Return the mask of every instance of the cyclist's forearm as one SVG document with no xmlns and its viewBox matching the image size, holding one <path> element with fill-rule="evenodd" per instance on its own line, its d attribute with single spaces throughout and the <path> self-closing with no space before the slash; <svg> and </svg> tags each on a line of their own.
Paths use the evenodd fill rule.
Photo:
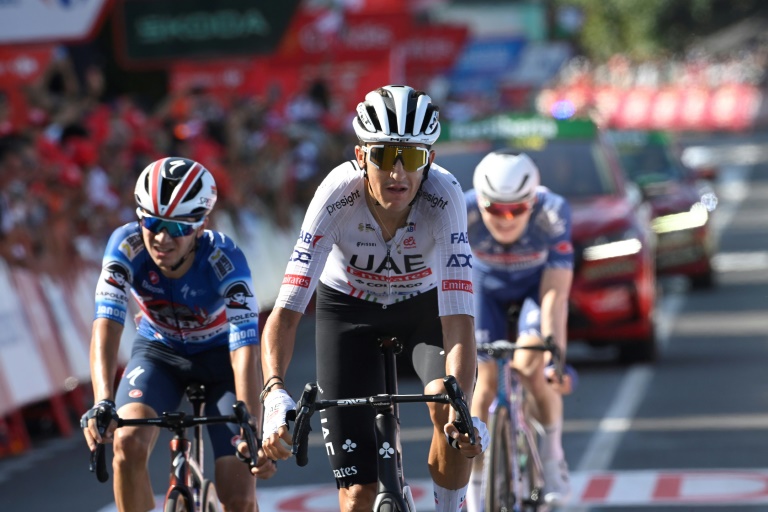
<svg viewBox="0 0 768 512">
<path fill-rule="evenodd" d="M 546 269 L 542 280 L 541 303 L 541 329 L 544 336 L 552 335 L 563 352 L 566 346 L 567 334 L 568 301 L 572 278 L 572 271 L 565 269 Z"/>
<path fill-rule="evenodd" d="M 473 391 L 476 371 L 476 348 L 474 334 L 474 319 L 468 315 L 450 315 L 441 318 L 446 359 L 446 375 L 454 375 L 466 397 L 467 404 L 471 406 L 471 399 Z"/>
<path fill-rule="evenodd" d="M 103 318 L 97 318 L 92 324 L 92 335 L 90 347 L 90 365 L 93 393 L 95 402 L 106 399 L 114 399 L 114 392 L 113 385 L 117 369 L 119 348 L 123 326 L 117 322 Z"/>
<path fill-rule="evenodd" d="M 262 338 L 261 353 L 261 361 L 264 380 L 269 379 L 274 376 L 284 379 L 293 354 L 297 329 L 302 313 L 278 307 L 273 310 L 266 322 Z M 284 386 L 279 384 L 274 385 L 279 388 Z"/>
<path fill-rule="evenodd" d="M 235 390 L 237 399 L 246 403 L 249 413 L 256 418 L 256 423 L 260 428 L 262 408 L 259 400 L 259 396 L 262 380 L 260 358 L 260 345 L 247 345 L 234 350 L 230 355 L 235 381 Z"/>
</svg>

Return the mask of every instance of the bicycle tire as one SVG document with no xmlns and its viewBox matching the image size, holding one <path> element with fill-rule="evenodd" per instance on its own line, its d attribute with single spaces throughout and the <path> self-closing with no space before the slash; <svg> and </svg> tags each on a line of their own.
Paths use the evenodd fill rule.
<svg viewBox="0 0 768 512">
<path fill-rule="evenodd" d="M 485 452 L 486 460 L 484 466 L 485 496 L 485 510 L 497 512 L 515 512 L 514 472 L 513 451 L 513 435 L 509 409 L 503 405 L 499 405 L 492 414 L 490 421 L 490 430 L 491 438 L 489 447 Z"/>
<path fill-rule="evenodd" d="M 164 512 L 194 512 L 194 504 L 184 492 L 177 488 L 175 488 L 169 492 L 164 508 Z"/>
<path fill-rule="evenodd" d="M 545 510 L 542 492 L 542 489 L 536 487 L 535 482 L 542 479 L 536 467 L 528 439 L 523 430 L 518 430 L 517 435 L 517 466 L 520 479 L 518 488 L 522 505 L 521 509 L 525 512 L 540 512 Z"/>
<path fill-rule="evenodd" d="M 206 478 L 203 483 L 201 489 L 200 508 L 200 512 L 220 512 L 219 502 L 214 483 Z"/>
</svg>

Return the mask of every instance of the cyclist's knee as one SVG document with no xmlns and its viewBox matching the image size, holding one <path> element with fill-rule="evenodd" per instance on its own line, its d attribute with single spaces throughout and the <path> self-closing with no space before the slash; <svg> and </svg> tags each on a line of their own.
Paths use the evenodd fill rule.
<svg viewBox="0 0 768 512">
<path fill-rule="evenodd" d="M 150 439 L 135 431 L 131 432 L 130 429 L 118 429 L 115 434 L 114 445 L 114 464 L 120 467 L 127 467 L 133 465 L 139 465 L 144 466 L 148 460 L 152 444 Z"/>
<path fill-rule="evenodd" d="M 251 512 L 255 510 L 256 504 L 255 496 L 254 498 L 250 493 L 245 492 L 241 493 L 230 494 L 229 496 L 224 496 L 218 495 L 222 506 L 223 512 Z"/>
<path fill-rule="evenodd" d="M 341 510 L 344 512 L 350 512 L 362 510 L 371 510 L 373 506 L 376 494 L 376 488 L 374 483 L 369 485 L 355 485 L 345 488 L 339 489 Z"/>
</svg>

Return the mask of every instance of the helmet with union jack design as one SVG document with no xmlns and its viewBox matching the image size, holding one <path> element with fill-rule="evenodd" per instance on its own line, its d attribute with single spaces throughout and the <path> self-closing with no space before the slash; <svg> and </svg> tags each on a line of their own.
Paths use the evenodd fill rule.
<svg viewBox="0 0 768 512">
<path fill-rule="evenodd" d="M 153 216 L 168 218 L 177 218 L 192 217 L 199 220 L 206 216 L 213 208 L 217 198 L 217 190 L 215 181 L 211 173 L 201 164 L 190 159 L 178 157 L 167 157 L 149 164 L 141 173 L 135 186 L 135 196 L 138 207 Z"/>
</svg>

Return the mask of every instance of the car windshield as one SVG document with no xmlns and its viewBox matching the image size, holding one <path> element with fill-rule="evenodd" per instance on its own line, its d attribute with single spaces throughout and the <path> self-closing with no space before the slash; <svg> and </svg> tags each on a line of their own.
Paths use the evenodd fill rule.
<svg viewBox="0 0 768 512">
<path fill-rule="evenodd" d="M 576 199 L 613 194 L 617 193 L 617 186 L 601 148 L 597 142 L 581 141 L 551 141 L 543 150 L 526 149 L 525 151 L 535 162 L 540 170 L 541 178 L 541 183 L 549 188 L 554 192 L 570 199 Z"/>
<path fill-rule="evenodd" d="M 645 146 L 622 146 L 618 148 L 620 159 L 629 179 L 641 186 L 667 181 L 678 181 L 683 178 L 681 170 L 670 157 L 664 146 L 660 145 L 647 145 Z"/>
</svg>

